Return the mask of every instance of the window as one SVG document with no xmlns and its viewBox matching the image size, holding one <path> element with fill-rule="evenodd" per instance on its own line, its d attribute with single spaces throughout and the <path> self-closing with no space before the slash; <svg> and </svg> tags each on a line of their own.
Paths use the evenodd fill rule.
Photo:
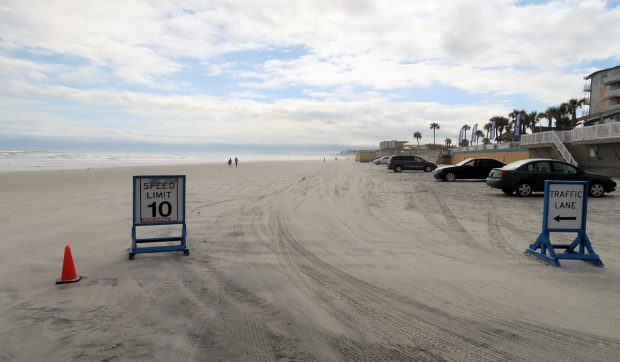
<svg viewBox="0 0 620 362">
<path fill-rule="evenodd" d="M 423 162 L 423 159 L 419 157 L 415 157 L 415 159 L 414 160 L 419 162 Z"/>
<path fill-rule="evenodd" d="M 563 163 L 558 162 L 554 162 L 553 165 L 555 172 L 560 173 L 571 174 L 575 174 L 577 173 L 577 169 L 571 165 Z"/>
<path fill-rule="evenodd" d="M 541 161 L 539 162 L 535 162 L 528 164 L 527 168 L 529 172 L 540 173 L 547 173 L 551 172 L 550 162 L 546 161 Z"/>
</svg>

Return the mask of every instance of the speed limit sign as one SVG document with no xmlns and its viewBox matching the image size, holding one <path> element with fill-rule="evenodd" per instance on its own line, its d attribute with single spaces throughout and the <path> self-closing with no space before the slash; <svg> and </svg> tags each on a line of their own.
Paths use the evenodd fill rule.
<svg viewBox="0 0 620 362">
<path fill-rule="evenodd" d="M 166 251 L 184 251 L 185 255 L 190 255 L 186 242 L 185 207 L 185 193 L 186 179 L 185 175 L 162 175 L 158 176 L 133 176 L 133 212 L 132 245 L 129 251 L 129 258 L 133 259 L 135 254 Z M 154 225 L 167 225 L 170 224 L 182 224 L 182 236 L 149 238 L 138 238 L 136 227 Z M 144 247 L 137 247 L 138 243 L 170 242 L 171 241 L 181 241 L 181 245 L 171 245 Z"/>
<path fill-rule="evenodd" d="M 175 223 L 180 223 L 184 221 L 184 210 L 185 180 L 185 176 L 136 176 L 134 179 L 134 189 L 137 196 L 134 200 L 134 208 L 136 225 Z"/>
</svg>

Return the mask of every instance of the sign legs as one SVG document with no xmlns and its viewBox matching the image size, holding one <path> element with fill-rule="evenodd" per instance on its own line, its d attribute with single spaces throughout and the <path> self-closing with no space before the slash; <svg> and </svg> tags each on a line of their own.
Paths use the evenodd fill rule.
<svg viewBox="0 0 620 362">
<path fill-rule="evenodd" d="M 136 226 L 132 226 L 132 245 L 129 251 L 129 260 L 135 260 L 135 254 L 160 252 L 177 251 L 183 251 L 184 255 L 191 255 L 187 243 L 187 237 L 186 224 L 182 224 L 182 231 L 181 236 L 149 238 L 138 239 L 136 236 Z M 170 242 L 179 240 L 181 244 L 144 247 L 138 247 L 137 245 L 141 243 L 149 243 Z"/>
<path fill-rule="evenodd" d="M 540 234 L 535 243 L 531 244 L 526 251 L 526 253 L 534 256 L 546 262 L 555 266 L 559 267 L 560 265 L 558 258 L 556 254 L 553 246 L 550 241 L 548 232 L 544 232 Z M 536 251 L 540 248 L 540 252 Z"/>
<path fill-rule="evenodd" d="M 595 252 L 585 231 L 578 231 L 576 239 L 570 244 L 552 244 L 549 237 L 549 231 L 543 231 L 539 236 L 536 242 L 530 245 L 526 253 L 534 256 L 548 263 L 558 267 L 560 266 L 560 259 L 582 260 L 592 262 L 595 266 L 600 267 L 604 266 L 600 258 Z M 561 253 L 556 253 L 556 249 L 564 249 L 565 251 Z"/>
</svg>

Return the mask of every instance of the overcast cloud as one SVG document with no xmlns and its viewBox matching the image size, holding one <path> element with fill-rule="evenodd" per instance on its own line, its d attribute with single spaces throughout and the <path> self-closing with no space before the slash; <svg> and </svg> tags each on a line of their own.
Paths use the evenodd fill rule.
<svg viewBox="0 0 620 362">
<path fill-rule="evenodd" d="M 199 144 L 218 143 L 273 146 L 321 145 L 377 146 L 382 139 L 411 139 L 414 131 L 423 132 L 423 142 L 431 141 L 430 122 L 442 125 L 437 138 L 454 137 L 461 125 L 486 122 L 491 116 L 506 114 L 516 107 L 539 111 L 582 94 L 583 77 L 593 71 L 620 64 L 620 8 L 617 1 L 418 1 L 317 0 L 313 1 L 215 1 L 142 2 L 24 1 L 0 1 L 0 141 L 15 139 L 46 141 L 86 141 L 112 143 L 150 142 Z"/>
</svg>

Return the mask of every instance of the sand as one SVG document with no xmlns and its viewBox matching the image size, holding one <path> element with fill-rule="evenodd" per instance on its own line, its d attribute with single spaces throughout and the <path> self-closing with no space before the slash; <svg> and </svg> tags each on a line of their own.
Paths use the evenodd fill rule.
<svg viewBox="0 0 620 362">
<path fill-rule="evenodd" d="M 620 195 L 590 200 L 588 233 L 606 268 L 597 268 L 583 261 L 565 261 L 556 269 L 522 253 L 536 238 L 541 228 L 542 197 L 512 198 L 479 182 L 442 183 L 423 172 L 392 173 L 382 166 L 340 161 L 241 162 L 237 169 L 219 165 L 190 165 L 167 167 L 134 167 L 65 171 L 0 173 L 0 273 L 0 361 L 137 360 L 178 361 L 227 360 L 461 360 L 482 361 L 521 360 L 577 361 L 618 360 L 620 356 Z M 128 261 L 132 211 L 131 176 L 141 174 L 186 174 L 190 257 L 179 252 L 139 255 Z M 81 282 L 64 285 L 53 284 L 60 272 L 64 244 L 70 243 Z M 146 234 L 172 233 L 168 230 L 154 230 Z"/>
</svg>

